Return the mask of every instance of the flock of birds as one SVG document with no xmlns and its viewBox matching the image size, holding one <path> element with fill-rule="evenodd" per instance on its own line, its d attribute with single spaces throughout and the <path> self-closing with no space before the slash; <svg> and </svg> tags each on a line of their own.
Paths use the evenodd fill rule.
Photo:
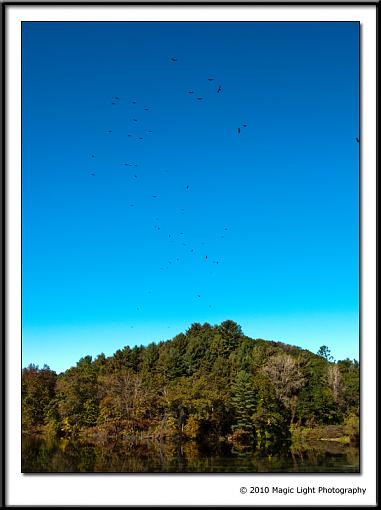
<svg viewBox="0 0 381 510">
<path fill-rule="evenodd" d="M 177 234 L 173 233 L 168 233 L 168 240 L 174 240 L 177 236 L 181 241 L 181 246 L 186 247 L 189 245 L 184 240 L 184 231 Z M 176 263 L 180 262 L 180 258 L 176 257 L 172 260 L 168 260 L 167 263 L 158 267 L 162 271 L 168 269 Z M 219 95 L 222 93 L 223 89 L 221 84 L 217 82 L 214 77 L 208 77 L 207 80 L 210 84 L 216 82 L 215 93 Z M 130 139 L 135 140 L 140 142 L 144 140 L 142 133 L 138 134 L 131 132 L 126 135 Z M 204 261 L 219 266 L 220 260 L 212 259 L 207 254 L 202 256 Z M 186 93 L 195 98 L 196 101 L 204 101 L 204 97 L 197 95 L 194 90 L 187 90 Z M 111 100 L 111 107 L 114 108 L 120 104 L 121 98 L 115 95 Z M 236 129 L 237 136 L 241 134 L 241 130 L 248 127 L 248 123 L 242 123 Z M 123 166 L 136 169 L 139 165 L 134 162 L 124 162 Z M 228 227 L 224 226 L 220 233 L 219 238 L 224 240 Z M 141 109 L 140 113 L 148 112 L 152 109 L 147 106 Z M 161 226 L 156 222 L 153 228 L 157 231 L 161 231 Z M 185 184 L 185 192 L 191 192 L 191 188 L 190 184 Z M 169 62 L 174 63 L 178 62 L 177 57 L 171 57 Z M 189 247 L 189 253 L 196 254 L 195 247 Z M 97 175 L 95 171 L 90 171 L 89 175 L 93 178 Z M 135 100 L 130 100 L 130 104 L 135 106 L 139 103 Z M 145 131 L 147 136 L 153 133 L 152 128 Z M 114 132 L 111 129 L 107 129 L 105 134 L 110 135 Z M 131 118 L 136 125 L 139 123 L 139 118 Z M 151 195 L 151 199 L 158 199 L 160 195 Z M 90 154 L 91 160 L 96 158 L 96 154 Z M 138 174 L 134 172 L 133 178 L 138 179 Z M 183 216 L 186 210 L 182 208 L 180 212 Z M 194 297 L 201 298 L 201 294 L 197 293 Z M 130 207 L 136 206 L 131 202 Z M 140 311 L 140 307 L 136 307 L 136 310 Z M 158 216 L 154 220 L 159 221 Z M 206 245 L 202 241 L 201 246 Z M 209 309 L 213 306 L 209 304 Z M 213 274 L 211 271 L 209 274 Z"/>
<path fill-rule="evenodd" d="M 216 94 L 220 95 L 223 91 L 222 85 L 213 77 L 208 76 L 207 81 L 211 84 L 216 83 L 215 90 L 214 88 Z M 183 240 L 184 232 L 177 233 L 179 234 L 168 233 L 168 240 L 174 240 L 178 235 L 181 242 L 181 246 L 187 247 L 187 243 Z M 159 267 L 161 271 L 168 269 L 176 263 L 180 262 L 180 258 L 177 257 L 172 260 L 167 261 L 167 264 Z M 136 134 L 132 132 L 127 134 L 127 138 L 140 142 L 144 140 L 142 133 Z M 196 94 L 195 90 L 187 90 L 186 93 L 190 96 L 194 97 L 196 101 L 204 101 L 204 97 Z M 235 128 L 238 136 L 241 135 L 242 131 L 248 127 L 247 123 L 244 122 Z M 119 106 L 121 97 L 117 96 L 114 96 L 111 101 L 111 105 L 113 108 Z M 207 254 L 203 256 L 205 261 L 213 263 L 211 264 L 219 265 L 220 261 L 211 259 Z M 125 162 L 123 165 L 134 169 L 138 167 L 138 163 Z M 225 234 L 229 228 L 225 226 L 223 229 L 223 233 L 220 233 L 220 238 L 224 240 Z M 173 65 L 178 62 L 178 57 L 170 57 L 170 61 Z M 190 184 L 185 184 L 185 192 L 190 192 L 191 188 Z M 141 112 L 149 112 L 151 108 L 145 105 Z M 159 224 L 155 223 L 154 228 L 156 231 L 160 231 L 161 227 Z M 146 135 L 148 136 L 153 133 L 153 129 L 146 129 Z M 97 177 L 95 171 L 90 171 L 90 177 Z M 111 129 L 106 130 L 107 135 L 111 135 L 114 131 Z M 195 253 L 195 248 L 190 246 L 189 253 Z M 135 106 L 138 104 L 136 100 L 130 100 L 131 104 Z M 151 199 L 158 199 L 160 195 L 151 195 Z M 136 117 L 131 120 L 137 125 L 139 121 Z M 137 173 L 134 173 L 132 178 L 137 179 L 138 177 Z M 180 211 L 182 215 L 186 212 L 183 207 Z M 201 298 L 201 294 L 197 293 L 194 297 Z M 95 154 L 91 154 L 91 159 L 96 158 Z M 359 137 L 355 137 L 358 144 L 360 141 Z M 140 307 L 136 307 L 136 311 L 140 311 Z M 130 207 L 134 207 L 136 204 L 130 204 Z M 154 220 L 159 221 L 158 216 Z M 201 246 L 206 245 L 202 241 Z M 150 290 L 148 294 L 152 294 Z M 209 305 L 209 309 L 213 306 Z M 210 272 L 209 274 L 214 274 Z"/>
</svg>

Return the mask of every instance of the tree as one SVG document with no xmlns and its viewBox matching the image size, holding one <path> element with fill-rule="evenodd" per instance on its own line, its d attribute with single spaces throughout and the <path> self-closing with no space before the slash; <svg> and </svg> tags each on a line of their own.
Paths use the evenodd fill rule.
<svg viewBox="0 0 381 510">
<path fill-rule="evenodd" d="M 317 354 L 328 361 L 333 361 L 334 359 L 329 348 L 325 345 L 322 345 L 317 352 Z"/>
<path fill-rule="evenodd" d="M 41 369 L 36 365 L 31 364 L 22 370 L 22 419 L 24 428 L 28 429 L 37 426 L 43 425 L 44 423 L 51 399 L 53 399 L 55 394 L 55 387 L 57 376 L 55 372 L 50 370 L 49 366 L 45 365 Z"/>
<path fill-rule="evenodd" d="M 61 419 L 66 421 L 70 426 L 71 430 L 75 431 L 82 427 L 86 427 L 95 425 L 98 412 L 98 402 L 97 398 L 98 388 L 98 384 L 97 379 L 99 367 L 92 362 L 92 356 L 85 356 L 79 360 L 76 366 L 69 369 L 57 379 L 57 391 L 58 409 Z"/>
<path fill-rule="evenodd" d="M 327 375 L 328 385 L 332 392 L 334 401 L 341 407 L 343 403 L 344 388 L 341 375 L 339 368 L 337 364 L 328 366 Z"/>
<path fill-rule="evenodd" d="M 99 407 L 99 415 L 98 422 L 102 427 L 117 433 L 131 433 L 148 428 L 148 421 L 153 418 L 155 406 L 155 394 L 146 388 L 140 375 L 133 373 L 130 369 L 125 369 L 117 373 L 102 375 L 99 380 L 99 396 L 100 400 Z"/>
<path fill-rule="evenodd" d="M 263 372 L 268 378 L 275 390 L 276 395 L 279 401 L 287 408 L 291 410 L 291 425 L 293 422 L 296 414 L 297 398 L 298 393 L 305 383 L 305 378 L 292 356 L 287 354 L 280 354 L 271 357 L 263 368 Z"/>
<path fill-rule="evenodd" d="M 240 429 L 249 436 L 252 437 L 254 430 L 253 416 L 256 408 L 256 396 L 253 387 L 253 382 L 251 376 L 245 371 L 241 370 L 238 373 L 232 387 L 232 400 L 236 418 L 233 429 Z"/>
</svg>

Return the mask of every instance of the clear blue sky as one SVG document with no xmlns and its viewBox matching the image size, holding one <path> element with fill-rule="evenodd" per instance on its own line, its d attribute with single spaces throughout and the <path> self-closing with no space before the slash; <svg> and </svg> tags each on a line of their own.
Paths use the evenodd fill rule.
<svg viewBox="0 0 381 510">
<path fill-rule="evenodd" d="M 63 371 L 84 355 L 111 354 L 120 347 L 169 339 L 195 322 L 236 320 L 248 336 L 284 341 L 316 352 L 321 344 L 328 344 L 335 359 L 358 358 L 359 286 L 359 146 L 356 141 L 359 131 L 358 23 L 22 23 L 23 137 L 23 254 L 23 365 L 47 363 L 53 370 Z"/>
</svg>

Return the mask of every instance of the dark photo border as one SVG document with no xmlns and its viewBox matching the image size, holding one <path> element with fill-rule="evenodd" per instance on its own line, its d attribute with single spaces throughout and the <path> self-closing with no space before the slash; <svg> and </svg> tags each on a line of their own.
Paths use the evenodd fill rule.
<svg viewBox="0 0 381 510">
<path fill-rule="evenodd" d="M 5 416 L 6 412 L 6 378 L 7 374 L 6 357 L 7 353 L 6 338 L 7 333 L 6 314 L 7 310 L 6 303 L 7 288 L 10 283 L 7 278 L 6 243 L 7 239 L 6 224 L 6 207 L 7 203 L 6 188 L 6 125 L 7 109 L 5 83 L 6 59 L 6 13 L 8 6 L 37 6 L 41 7 L 64 6 L 100 6 L 104 7 L 115 6 L 152 6 L 156 7 L 165 6 L 217 6 L 229 6 L 233 7 L 240 6 L 280 6 L 284 7 L 329 6 L 341 7 L 348 6 L 377 6 L 377 41 L 378 39 L 378 25 L 379 5 L 378 1 L 331 2 L 327 1 L 317 2 L 262 2 L 139 2 L 28 2 L 6 1 L 1 5 L 2 23 L 2 55 L 3 59 L 2 100 L 3 111 L 2 122 L 2 157 L 3 169 L 1 181 L 2 191 L 1 223 L 2 227 L 2 273 L 3 277 L 2 298 L 2 330 L 3 334 L 1 390 L 2 406 L 1 435 L 2 441 L 0 453 L 2 458 L 2 471 L 1 484 L 2 506 L 7 508 L 6 487 L 7 478 L 6 473 L 7 466 L 6 457 L 11 454 L 6 447 L 7 436 Z M 362 388 L 361 381 L 364 375 L 362 368 L 361 341 L 362 310 L 361 289 L 362 240 L 361 223 L 362 219 L 361 194 L 362 187 L 361 154 L 361 142 L 362 138 L 361 121 L 361 99 L 362 95 L 361 74 L 361 26 L 359 32 L 359 134 L 360 138 L 359 165 L 359 282 L 360 295 L 359 299 L 360 389 L 360 398 L 362 394 Z M 305 473 L 267 473 L 261 472 L 256 474 L 266 475 L 297 476 L 307 476 L 316 474 L 326 476 L 348 475 L 348 473 L 309 472 Z M 155 475 L 205 475 L 234 475 L 243 476 L 255 473 L 228 472 L 222 473 L 199 472 L 195 473 L 155 473 Z M 150 472 L 129 473 L 119 472 L 85 473 L 80 473 L 81 475 L 93 476 L 98 474 L 107 475 L 135 475 L 154 474 Z M 362 441 L 363 429 L 362 408 L 360 400 L 360 472 L 351 474 L 361 474 L 362 469 Z M 73 475 L 78 475 L 78 473 L 54 472 L 56 473 L 42 473 L 49 476 L 58 474 Z M 377 315 L 376 333 L 378 339 L 378 317 Z M 378 204 L 377 202 L 376 220 L 378 223 Z M 376 164 L 378 170 L 378 151 L 377 149 Z M 36 473 L 28 473 L 23 476 L 32 476 Z M 249 506 L 245 505 L 221 505 L 225 506 Z M 378 264 L 375 271 L 378 276 Z M 378 452 L 378 434 L 377 436 L 377 454 Z M 378 82 L 378 65 L 377 67 L 377 84 Z M 378 87 L 377 89 L 377 106 L 378 104 Z M 377 456 L 377 473 L 378 471 L 378 454 Z M 378 285 L 376 301 L 378 301 Z M 199 506 L 197 505 L 180 505 L 184 506 Z M 377 117 L 377 132 L 378 130 L 378 115 Z M 377 376 L 377 391 L 378 389 L 378 374 Z M 173 505 L 157 505 L 161 506 L 175 506 Z M 378 249 L 378 235 L 376 240 Z M 378 420 L 378 406 L 377 408 L 377 422 Z M 314 20 L 315 24 L 320 20 Z M 67 21 L 73 23 L 76 21 Z"/>
</svg>

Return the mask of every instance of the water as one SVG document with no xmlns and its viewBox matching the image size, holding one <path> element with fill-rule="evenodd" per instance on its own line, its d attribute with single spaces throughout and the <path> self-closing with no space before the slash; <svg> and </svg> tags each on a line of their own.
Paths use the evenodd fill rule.
<svg viewBox="0 0 381 510">
<path fill-rule="evenodd" d="M 161 442 L 151 441 L 142 442 L 136 445 L 115 443 L 101 445 L 63 439 L 44 439 L 40 437 L 24 436 L 22 443 L 22 472 L 27 473 L 45 472 L 50 473 L 87 473 L 91 472 L 110 473 L 236 473 L 244 472 L 259 473 L 290 473 L 294 472 L 339 473 L 359 472 L 359 451 L 357 447 L 330 442 L 317 442 L 298 449 L 286 447 L 271 454 L 254 450 L 237 449 L 226 443 L 210 446 L 201 445 L 196 442 L 181 443 L 166 440 Z"/>
</svg>

